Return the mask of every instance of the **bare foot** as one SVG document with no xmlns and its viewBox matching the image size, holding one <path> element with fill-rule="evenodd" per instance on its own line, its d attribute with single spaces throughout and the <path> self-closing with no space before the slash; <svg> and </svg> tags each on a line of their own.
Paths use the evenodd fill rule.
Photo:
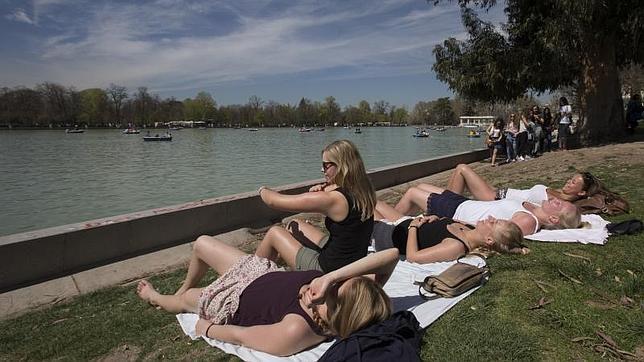
<svg viewBox="0 0 644 362">
<path fill-rule="evenodd" d="M 159 295 L 159 294 L 154 288 L 150 282 L 144 279 L 138 283 L 137 288 L 137 294 L 140 298 L 149 303 L 152 305 L 156 305 L 156 304 L 152 302 L 152 298 L 157 295 Z"/>
</svg>

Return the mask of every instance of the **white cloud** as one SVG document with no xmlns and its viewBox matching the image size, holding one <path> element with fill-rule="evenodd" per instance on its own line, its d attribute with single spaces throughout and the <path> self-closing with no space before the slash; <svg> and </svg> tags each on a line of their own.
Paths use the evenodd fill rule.
<svg viewBox="0 0 644 362">
<path fill-rule="evenodd" d="M 34 25 L 34 22 L 27 14 L 24 9 L 15 9 L 14 12 L 5 16 L 7 19 L 19 22 L 23 22 L 29 24 Z"/>
<path fill-rule="evenodd" d="M 321 78 L 351 79 L 359 77 L 376 77 L 428 73 L 432 47 L 443 39 L 462 32 L 458 10 L 454 13 L 454 7 L 434 7 L 404 12 L 399 1 L 379 2 L 329 4 L 322 2 L 295 2 L 276 14 L 266 15 L 271 2 L 242 1 L 221 3 L 213 2 L 158 0 L 154 3 L 123 5 L 84 3 L 86 16 L 78 18 L 61 32 L 53 35 L 42 43 L 41 64 L 32 65 L 28 71 L 42 74 L 42 81 L 49 80 L 84 88 L 117 83 L 132 87 L 147 85 L 153 90 L 162 89 L 167 91 L 211 87 L 232 82 L 245 82 L 264 77 L 319 73 L 329 69 L 339 71 L 317 76 Z M 204 15 L 213 17 L 211 34 L 192 31 L 194 19 L 200 19 L 203 28 Z M 233 18 L 227 28 L 216 28 L 222 12 L 228 12 Z M 41 3 L 41 11 L 47 10 L 54 0 L 47 0 L 48 4 Z M 396 11 L 403 15 L 392 18 L 389 14 Z M 218 10 L 218 18 L 210 14 Z"/>
</svg>

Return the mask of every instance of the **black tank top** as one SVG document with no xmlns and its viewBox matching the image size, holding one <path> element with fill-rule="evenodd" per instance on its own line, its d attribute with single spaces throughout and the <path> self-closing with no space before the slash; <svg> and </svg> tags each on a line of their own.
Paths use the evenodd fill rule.
<svg viewBox="0 0 644 362">
<path fill-rule="evenodd" d="M 470 251 L 467 245 L 464 241 L 457 237 L 448 230 L 447 226 L 456 222 L 449 218 L 443 218 L 430 223 L 426 223 L 422 224 L 417 232 L 418 249 L 420 250 L 440 244 L 445 238 L 452 238 L 457 240 L 462 243 L 465 248 L 466 252 Z M 392 240 L 395 247 L 399 250 L 400 254 L 406 254 L 406 245 L 408 237 L 408 227 L 412 220 L 411 218 L 402 222 L 395 227 L 392 236 Z M 469 229 L 473 229 L 472 226 L 465 224 Z"/>
<path fill-rule="evenodd" d="M 340 222 L 336 222 L 327 216 L 325 219 L 325 225 L 330 234 L 328 241 L 320 252 L 318 260 L 323 271 L 327 273 L 342 267 L 367 255 L 367 249 L 369 245 L 374 223 L 373 216 L 364 221 L 361 220 L 361 211 L 357 208 L 351 195 L 341 188 L 334 190 L 340 192 L 347 200 L 349 207 L 349 212 L 346 218 Z"/>
<path fill-rule="evenodd" d="M 300 288 L 304 285 L 309 283 L 315 278 L 321 276 L 322 272 L 315 270 L 308 271 L 281 271 L 268 273 L 258 278 L 249 284 L 240 295 L 239 306 L 229 323 L 233 325 L 244 326 L 266 325 L 280 322 L 288 314 L 296 314 L 302 316 L 317 335 L 325 335 L 321 329 L 301 307 L 298 295 Z"/>
</svg>

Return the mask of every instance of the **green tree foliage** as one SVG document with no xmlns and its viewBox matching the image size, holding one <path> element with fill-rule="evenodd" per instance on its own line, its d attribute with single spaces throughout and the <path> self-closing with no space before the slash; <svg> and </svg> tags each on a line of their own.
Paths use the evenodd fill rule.
<svg viewBox="0 0 644 362">
<path fill-rule="evenodd" d="M 453 125 L 457 123 L 456 116 L 451 106 L 450 101 L 448 97 L 443 97 L 445 98 L 440 98 L 433 102 L 430 112 L 433 114 L 434 118 L 438 124 L 445 125 Z"/>
<path fill-rule="evenodd" d="M 217 109 L 215 100 L 210 93 L 203 91 L 198 93 L 194 99 L 189 98 L 184 100 L 184 118 L 190 120 L 205 120 L 215 118 Z"/>
<path fill-rule="evenodd" d="M 469 35 L 467 41 L 460 41 L 453 38 L 448 39 L 434 49 L 436 61 L 433 67 L 439 79 L 447 83 L 451 89 L 469 98 L 487 101 L 509 102 L 531 90 L 540 93 L 557 90 L 563 86 L 571 86 L 577 89 L 580 120 L 579 135 L 582 144 L 594 144 L 606 139 L 615 139 L 623 134 L 623 116 L 621 92 L 619 81 L 619 68 L 632 64 L 641 64 L 644 58 L 644 45 L 642 39 L 644 32 L 644 2 L 637 0 L 612 1 L 598 0 L 509 0 L 504 3 L 508 21 L 501 32 L 492 25 L 479 19 L 475 11 L 467 6 L 472 5 L 487 9 L 495 5 L 496 0 L 458 0 L 461 6 L 463 23 Z"/>
<path fill-rule="evenodd" d="M 93 126 L 103 124 L 108 121 L 109 115 L 109 110 L 108 95 L 103 89 L 97 88 L 83 90 L 79 93 L 80 97 L 80 109 L 79 120 L 84 123 Z"/>
</svg>

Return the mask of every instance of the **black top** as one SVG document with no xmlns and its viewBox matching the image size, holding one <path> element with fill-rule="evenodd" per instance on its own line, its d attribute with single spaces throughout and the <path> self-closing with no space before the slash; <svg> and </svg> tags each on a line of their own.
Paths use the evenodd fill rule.
<svg viewBox="0 0 644 362">
<path fill-rule="evenodd" d="M 317 335 L 325 335 L 321 329 L 301 307 L 298 294 L 301 287 L 309 283 L 317 277 L 321 276 L 322 272 L 315 270 L 308 271 L 281 271 L 268 273 L 258 278 L 249 284 L 240 295 L 239 306 L 229 323 L 233 325 L 244 326 L 266 325 L 280 322 L 288 314 L 296 314 L 302 316 Z"/>
<path fill-rule="evenodd" d="M 464 245 L 466 252 L 470 251 L 467 245 L 464 241 L 457 237 L 448 230 L 447 226 L 456 222 L 449 218 L 442 218 L 429 223 L 425 223 L 420 226 L 417 232 L 418 249 L 420 250 L 440 244 L 445 238 L 449 238 L 456 239 Z M 411 218 L 402 222 L 395 227 L 392 236 L 393 245 L 398 249 L 400 254 L 406 254 L 406 247 L 408 236 L 408 227 L 412 220 Z M 465 224 L 469 229 L 473 229 L 472 226 Z"/>
<path fill-rule="evenodd" d="M 361 211 L 357 208 L 351 195 L 341 188 L 335 190 L 339 192 L 347 199 L 349 206 L 349 212 L 346 218 L 340 222 L 336 222 L 327 216 L 325 219 L 325 225 L 330 234 L 328 241 L 320 252 L 318 259 L 320 265 L 323 271 L 327 273 L 342 267 L 367 255 L 367 249 L 369 245 L 374 223 L 373 216 L 364 221 L 361 220 Z"/>
</svg>

